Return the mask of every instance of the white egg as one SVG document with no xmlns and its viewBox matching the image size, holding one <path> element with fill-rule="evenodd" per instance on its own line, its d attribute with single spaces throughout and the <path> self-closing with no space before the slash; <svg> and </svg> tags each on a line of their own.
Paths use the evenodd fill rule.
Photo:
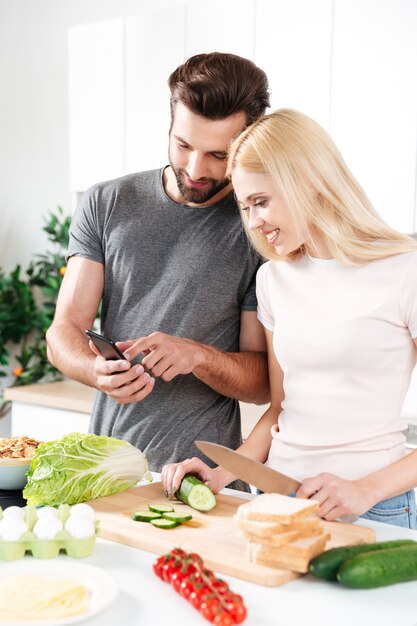
<svg viewBox="0 0 417 626">
<path fill-rule="evenodd" d="M 46 506 L 42 507 L 36 508 L 36 512 L 38 520 L 43 518 L 46 517 L 57 517 L 58 515 L 58 510 L 53 507 L 49 506 Z"/>
<path fill-rule="evenodd" d="M 84 503 L 80 503 L 71 507 L 70 512 L 70 516 L 81 515 L 86 516 L 94 522 L 96 517 L 94 509 L 90 506 Z"/>
<path fill-rule="evenodd" d="M 81 539 L 93 536 L 95 533 L 95 529 L 94 522 L 88 517 L 80 514 L 74 516 L 70 515 L 67 520 L 65 524 L 65 529 L 72 537 L 76 538 Z"/>
<path fill-rule="evenodd" d="M 24 515 L 24 508 L 22 507 L 14 506 L 10 506 L 3 510 L 3 517 L 18 517 L 22 519 Z"/>
<path fill-rule="evenodd" d="M 36 538 L 46 540 L 52 540 L 56 538 L 57 533 L 63 529 L 62 522 L 57 518 L 53 516 L 47 515 L 37 521 L 33 529 L 33 532 Z"/>
<path fill-rule="evenodd" d="M 5 541 L 15 541 L 19 540 L 23 533 L 27 532 L 28 528 L 25 522 L 21 518 L 11 515 L 13 516 L 6 517 L 0 520 L 0 538 Z"/>
</svg>

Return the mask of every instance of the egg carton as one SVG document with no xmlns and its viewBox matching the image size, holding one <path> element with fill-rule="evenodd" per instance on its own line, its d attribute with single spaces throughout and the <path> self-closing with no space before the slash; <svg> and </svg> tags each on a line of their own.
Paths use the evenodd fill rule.
<svg viewBox="0 0 417 626">
<path fill-rule="evenodd" d="M 83 538 L 78 538 L 72 537 L 68 531 L 64 530 L 59 531 L 53 539 L 38 539 L 33 532 L 34 527 L 39 518 L 36 507 L 26 506 L 23 510 L 23 514 L 22 518 L 27 524 L 28 530 L 22 534 L 18 540 L 5 540 L 0 538 L 0 561 L 11 561 L 23 558 L 26 553 L 30 553 L 33 557 L 41 559 L 49 559 L 57 557 L 60 552 L 65 553 L 72 558 L 85 558 L 92 555 L 97 534 L 98 534 L 98 521 L 94 522 L 95 531 L 94 535 Z M 68 505 L 60 505 L 57 509 L 57 517 L 61 521 L 63 526 L 70 515 L 71 507 Z M 0 521 L 3 517 L 3 511 L 0 506 Z"/>
</svg>

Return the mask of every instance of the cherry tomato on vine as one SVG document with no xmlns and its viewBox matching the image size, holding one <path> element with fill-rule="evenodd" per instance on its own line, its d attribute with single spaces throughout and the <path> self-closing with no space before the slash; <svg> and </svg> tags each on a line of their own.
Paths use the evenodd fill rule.
<svg viewBox="0 0 417 626">
<path fill-rule="evenodd" d="M 201 613 L 203 617 L 217 626 L 231 626 L 242 623 L 247 614 L 241 595 L 233 593 L 225 581 L 217 577 L 213 571 L 204 567 L 203 561 L 199 555 L 194 553 L 187 553 L 180 548 L 176 548 L 169 553 L 156 559 L 153 564 L 153 568 L 156 575 L 172 585 L 176 592 L 183 596 Z"/>
<path fill-rule="evenodd" d="M 191 562 L 198 563 L 202 565 L 203 564 L 203 560 L 201 556 L 195 553 L 189 553 L 188 556 Z"/>
<path fill-rule="evenodd" d="M 242 623 L 245 619 L 247 615 L 247 610 L 243 603 L 233 603 L 232 608 L 231 609 L 228 605 L 227 610 L 231 616 L 234 622 L 234 623 L 238 624 Z"/>
<path fill-rule="evenodd" d="M 184 550 L 180 548 L 174 548 L 170 553 L 171 555 L 181 557 L 185 557 L 187 553 Z"/>
<path fill-rule="evenodd" d="M 192 606 L 198 610 L 199 610 L 202 601 L 201 594 L 201 590 L 198 590 L 194 588 L 194 590 L 190 593 L 189 597 L 189 601 L 192 605 Z"/>
<path fill-rule="evenodd" d="M 230 614 L 225 611 L 216 615 L 213 620 L 213 624 L 217 626 L 233 626 L 234 623 L 232 618 Z"/>
<path fill-rule="evenodd" d="M 165 557 L 163 556 L 159 556 L 161 557 L 156 558 L 153 563 L 153 570 L 156 575 L 160 578 L 163 579 L 162 573 L 162 569 L 165 562 Z"/>
<path fill-rule="evenodd" d="M 221 594 L 223 594 L 229 591 L 229 587 L 226 581 L 220 579 L 214 578 L 211 582 L 212 586 Z"/>
<path fill-rule="evenodd" d="M 199 609 L 202 615 L 209 621 L 213 621 L 214 617 L 219 611 L 220 603 L 220 599 L 215 597 L 210 598 L 202 601 Z"/>
<path fill-rule="evenodd" d="M 183 579 L 181 583 L 179 592 L 181 596 L 185 598 L 187 600 L 189 600 L 191 592 L 194 591 L 194 586 L 190 580 L 186 578 L 184 579 Z"/>
<path fill-rule="evenodd" d="M 182 573 L 180 569 L 174 571 L 171 576 L 170 581 L 171 584 L 177 593 L 180 593 L 180 588 L 182 583 L 184 579 L 184 575 Z"/>
<path fill-rule="evenodd" d="M 162 568 L 162 577 L 166 582 L 170 582 L 172 577 L 173 573 L 181 568 L 181 565 L 176 562 L 175 558 L 167 561 L 165 563 Z"/>
</svg>

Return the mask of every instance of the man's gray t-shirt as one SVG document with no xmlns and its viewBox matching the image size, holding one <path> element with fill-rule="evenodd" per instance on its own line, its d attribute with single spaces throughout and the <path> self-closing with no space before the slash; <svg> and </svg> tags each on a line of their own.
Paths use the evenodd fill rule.
<svg viewBox="0 0 417 626">
<path fill-rule="evenodd" d="M 103 264 L 105 273 L 101 323 L 103 334 L 117 341 L 135 339 L 159 331 L 210 345 L 228 352 L 239 352 L 240 317 L 242 310 L 256 310 L 255 276 L 261 260 L 250 246 L 232 193 L 215 205 L 194 207 L 178 204 L 166 195 L 162 182 L 162 170 L 154 170 L 124 177 L 95 185 L 84 194 L 72 221 L 68 256 L 80 256 Z M 190 374 L 177 376 L 170 383 L 157 378 L 153 392 L 141 402 L 121 405 L 100 391 L 97 395 L 90 425 L 91 432 L 112 436 L 129 441 L 145 453 L 152 470 L 160 471 L 165 464 L 180 461 L 192 456 L 204 457 L 193 444 L 195 439 L 210 440 L 236 449 L 241 444 L 241 428 L 238 402 L 219 394 Z"/>
</svg>

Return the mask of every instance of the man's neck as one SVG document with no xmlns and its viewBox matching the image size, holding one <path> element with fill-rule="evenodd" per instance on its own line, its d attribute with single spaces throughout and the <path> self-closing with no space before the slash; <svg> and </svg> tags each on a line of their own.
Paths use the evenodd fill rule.
<svg viewBox="0 0 417 626">
<path fill-rule="evenodd" d="M 232 188 L 231 184 L 221 190 L 213 197 L 201 204 L 193 203 L 186 200 L 184 198 L 180 192 L 178 187 L 176 178 L 171 166 L 168 166 L 164 169 L 162 181 L 165 192 L 170 199 L 180 204 L 192 207 L 210 206 L 217 203 L 225 197 L 231 192 Z"/>
</svg>

